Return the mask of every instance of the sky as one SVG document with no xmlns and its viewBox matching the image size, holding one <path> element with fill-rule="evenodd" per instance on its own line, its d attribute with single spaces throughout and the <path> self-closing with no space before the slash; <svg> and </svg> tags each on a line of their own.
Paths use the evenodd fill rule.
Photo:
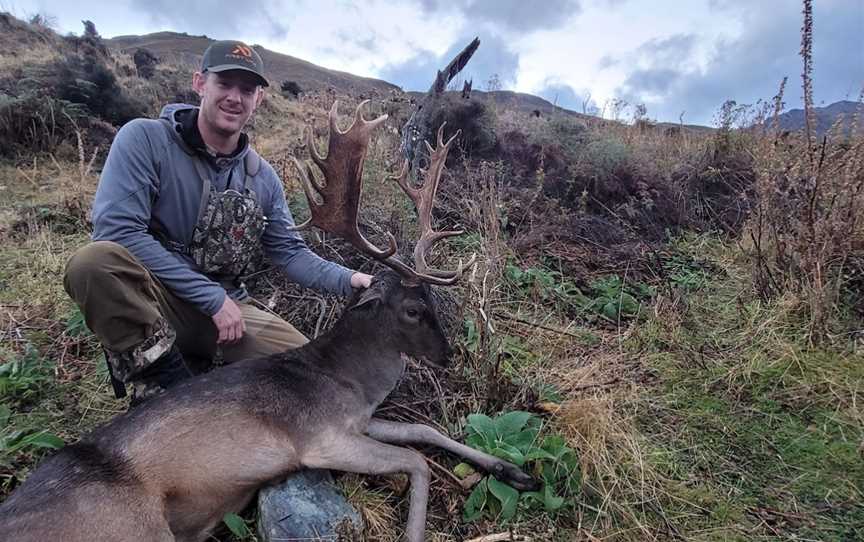
<svg viewBox="0 0 864 542">
<path fill-rule="evenodd" d="M 58 32 L 81 34 L 83 18 L 93 21 L 102 37 L 170 30 L 219 39 L 239 39 L 327 67 L 363 76 L 383 79 L 407 90 L 428 90 L 436 72 L 477 35 L 482 45 L 460 76 L 473 80 L 474 89 L 502 89 L 536 94 L 571 110 L 613 116 L 615 99 L 631 105 L 644 104 L 649 118 L 663 121 L 710 125 L 725 99 L 748 105 L 775 96 L 783 77 L 789 77 L 784 100 L 788 108 L 802 107 L 800 42 L 801 2 L 794 0 L 293 0 L 240 1 L 114 0 L 110 2 L 55 0 L 0 0 L 0 8 L 22 18 L 37 13 L 52 16 Z M 814 94 L 817 105 L 857 99 L 864 86 L 864 0 L 814 0 Z"/>
</svg>

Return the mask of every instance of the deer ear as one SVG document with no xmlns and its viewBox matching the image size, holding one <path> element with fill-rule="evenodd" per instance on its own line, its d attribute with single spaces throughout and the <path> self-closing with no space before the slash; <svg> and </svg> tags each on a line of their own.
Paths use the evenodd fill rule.
<svg viewBox="0 0 864 542">
<path fill-rule="evenodd" d="M 370 302 L 382 299 L 382 291 L 379 284 L 374 282 L 370 287 L 363 290 L 359 295 L 359 300 L 350 308 L 353 310 L 368 304 Z"/>
</svg>

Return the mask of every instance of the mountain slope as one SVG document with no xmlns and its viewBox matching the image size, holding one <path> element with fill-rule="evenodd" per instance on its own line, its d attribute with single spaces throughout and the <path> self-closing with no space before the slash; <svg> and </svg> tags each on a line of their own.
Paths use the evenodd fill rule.
<svg viewBox="0 0 864 542">
<path fill-rule="evenodd" d="M 847 131 L 851 126 L 851 120 L 855 112 L 859 106 L 858 102 L 848 101 L 839 101 L 823 107 L 814 107 L 815 121 L 815 128 L 817 135 L 821 136 L 842 116 Z M 803 109 L 791 109 L 778 116 L 779 125 L 782 130 L 795 131 L 804 129 L 805 125 L 805 113 Z"/>
<path fill-rule="evenodd" d="M 394 90 L 399 90 L 396 86 L 381 80 L 356 76 L 348 73 L 328 69 L 291 56 L 275 52 L 256 45 L 255 48 L 262 57 L 270 84 L 278 89 L 282 81 L 295 81 L 304 91 L 315 90 L 322 90 L 332 87 L 338 92 L 355 94 L 372 93 L 384 93 Z M 159 32 L 140 36 L 121 36 L 104 40 L 109 48 L 115 51 L 132 54 L 139 48 L 147 48 L 164 62 L 173 62 L 193 66 L 197 66 L 206 47 L 214 41 L 206 36 L 193 36 L 185 33 L 167 32 Z"/>
</svg>

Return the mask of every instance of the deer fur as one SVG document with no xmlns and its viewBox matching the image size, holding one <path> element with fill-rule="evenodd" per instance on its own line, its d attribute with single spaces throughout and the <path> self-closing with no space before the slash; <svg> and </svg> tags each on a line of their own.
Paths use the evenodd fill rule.
<svg viewBox="0 0 864 542">
<path fill-rule="evenodd" d="M 0 507 L 0 539 L 21 542 L 79 542 L 110 541 L 155 542 L 204 540 L 226 513 L 241 511 L 258 489 L 302 468 L 323 468 L 369 474 L 408 473 L 411 481 L 410 506 L 406 537 L 411 542 L 423 541 L 430 472 L 421 454 L 393 444 L 413 442 L 436 444 L 469 460 L 519 489 L 532 489 L 536 482 L 514 465 L 459 444 L 427 426 L 384 421 L 373 417 L 374 410 L 396 386 L 406 368 L 405 354 L 436 367 L 446 366 L 451 349 L 436 315 L 428 284 L 407 285 L 391 270 L 377 275 L 372 286 L 354 297 L 342 317 L 329 332 L 299 349 L 223 367 L 182 383 L 113 420 L 43 462 Z"/>
</svg>

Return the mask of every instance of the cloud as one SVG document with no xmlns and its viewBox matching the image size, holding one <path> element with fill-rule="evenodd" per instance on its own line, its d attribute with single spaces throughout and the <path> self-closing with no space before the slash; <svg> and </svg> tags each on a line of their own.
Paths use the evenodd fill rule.
<svg viewBox="0 0 864 542">
<path fill-rule="evenodd" d="M 284 38 L 288 33 L 289 27 L 276 15 L 283 15 L 264 2 L 242 2 L 239 10 L 237 1 L 227 0 L 192 0 L 185 2 L 178 2 L 171 0 L 129 0 L 129 6 L 133 9 L 149 16 L 153 22 L 195 33 L 201 33 L 219 39 L 231 39 L 239 35 L 248 35 L 251 27 L 272 40 Z"/>
<path fill-rule="evenodd" d="M 675 37 L 659 42 L 648 42 L 639 47 L 629 59 L 629 73 L 617 94 L 631 103 L 645 103 L 648 107 L 648 116 L 662 120 L 675 120 L 683 110 L 685 122 L 708 123 L 724 101 L 730 99 L 742 103 L 754 103 L 760 99 L 769 99 L 775 94 L 783 77 L 789 77 L 785 101 L 791 106 L 799 106 L 801 99 L 800 83 L 801 61 L 799 54 L 801 17 L 798 5 L 785 3 L 755 9 L 749 2 L 733 0 L 712 0 L 712 9 L 733 10 L 742 20 L 743 33 L 732 39 L 721 39 L 713 44 L 713 52 L 701 66 L 688 63 L 687 51 L 692 52 L 697 44 L 692 38 Z M 835 1 L 819 3 L 814 10 L 814 84 L 816 101 L 829 103 L 842 99 L 854 99 L 864 82 L 864 19 L 861 5 L 856 2 Z"/>
<path fill-rule="evenodd" d="M 582 89 L 578 90 L 569 85 L 562 83 L 548 80 L 544 87 L 537 92 L 538 95 L 557 106 L 579 112 L 590 114 L 595 114 L 597 110 L 596 106 L 591 99 L 591 93 L 586 89 Z"/>
<path fill-rule="evenodd" d="M 495 74 L 505 89 L 510 87 L 514 82 L 519 63 L 518 55 L 509 51 L 507 39 L 491 34 L 480 34 L 481 45 L 459 76 L 462 80 L 473 79 L 475 89 L 486 90 L 488 80 Z M 405 90 L 425 91 L 429 89 L 439 69 L 443 68 L 473 39 L 474 35 L 466 35 L 456 40 L 443 54 L 437 55 L 426 51 L 403 63 L 387 66 L 381 71 L 380 78 L 398 83 Z"/>
<path fill-rule="evenodd" d="M 570 18 L 580 13 L 582 8 L 579 0 L 545 0 L 541 2 L 531 2 L 523 0 L 499 0 L 492 2 L 484 0 L 420 0 L 419 4 L 424 11 L 431 14 L 441 11 L 456 10 L 474 24 L 489 24 L 504 31 L 527 32 L 543 29 L 552 29 L 564 26 Z"/>
</svg>

